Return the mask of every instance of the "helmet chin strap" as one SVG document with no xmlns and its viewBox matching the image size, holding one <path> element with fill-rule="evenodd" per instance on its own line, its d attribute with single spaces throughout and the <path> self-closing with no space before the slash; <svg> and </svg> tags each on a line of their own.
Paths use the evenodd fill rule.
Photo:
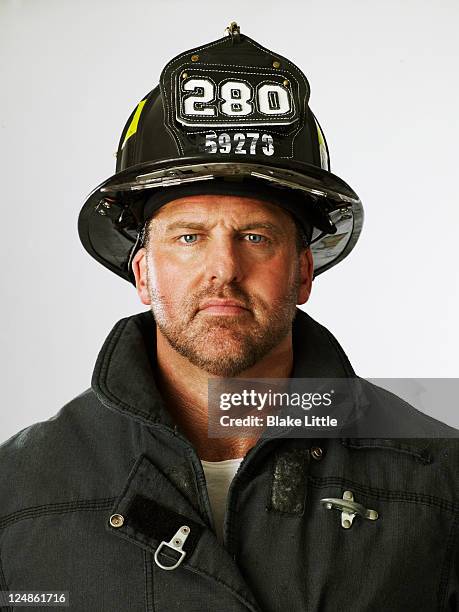
<svg viewBox="0 0 459 612">
<path fill-rule="evenodd" d="M 141 229 L 138 233 L 135 242 L 130 251 L 127 263 L 127 267 L 128 271 L 129 279 L 132 284 L 136 285 L 135 280 L 134 274 L 132 268 L 132 262 L 136 253 L 145 245 L 146 228 L 148 221 L 146 221 Z"/>
</svg>

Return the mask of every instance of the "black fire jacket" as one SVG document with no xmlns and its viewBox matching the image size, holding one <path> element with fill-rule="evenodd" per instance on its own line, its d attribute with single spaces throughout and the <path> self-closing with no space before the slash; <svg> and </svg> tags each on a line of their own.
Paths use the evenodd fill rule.
<svg viewBox="0 0 459 612">
<path fill-rule="evenodd" d="M 429 612 L 459 610 L 457 469 L 459 464 L 458 440 L 442 437 L 442 424 L 438 424 L 439 436 L 428 438 L 275 438 L 261 439 L 246 455 L 230 487 L 222 546 L 216 539 L 202 466 L 194 448 L 173 424 L 155 384 L 155 322 L 149 311 L 119 321 L 108 337 L 98 357 L 90 389 L 75 398 L 50 419 L 27 427 L 0 446 L 0 589 L 12 591 L 69 591 L 70 610 L 85 612 L 337 612 Z M 344 352 L 329 331 L 299 310 L 293 324 L 294 377 L 355 377 Z M 350 495 L 364 508 L 377 511 L 376 521 L 357 515 L 349 529 L 342 526 L 342 511 L 319 500 Z M 399 401 L 397 418 L 421 418 Z M 184 555 L 168 543 L 179 537 Z M 181 561 L 175 569 L 162 569 Z"/>
</svg>

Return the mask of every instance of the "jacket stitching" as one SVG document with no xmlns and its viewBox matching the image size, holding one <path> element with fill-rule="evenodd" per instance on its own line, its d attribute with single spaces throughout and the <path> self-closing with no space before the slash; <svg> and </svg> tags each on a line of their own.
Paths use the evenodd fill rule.
<svg viewBox="0 0 459 612">
<path fill-rule="evenodd" d="M 146 612 L 154 612 L 155 609 L 154 600 L 153 581 L 151 563 L 151 555 L 148 551 L 144 550 L 144 561 L 145 583 L 145 592 Z"/>
<path fill-rule="evenodd" d="M 146 470 L 146 461 L 150 461 L 143 452 L 136 461 L 131 469 L 131 471 L 124 487 L 121 493 L 115 500 L 115 510 L 123 500 L 128 492 L 133 480 L 137 477 L 141 478 Z"/>
<path fill-rule="evenodd" d="M 128 318 L 121 321 L 118 327 L 116 327 L 108 343 L 106 351 L 103 357 L 99 372 L 98 382 L 101 390 L 106 396 L 109 399 L 119 408 L 127 408 L 132 413 L 141 417 L 144 421 L 156 423 L 159 419 L 150 418 L 142 411 L 131 405 L 124 402 L 111 391 L 107 385 L 107 377 L 114 351 L 120 336 L 129 321 Z"/>
<path fill-rule="evenodd" d="M 193 461 L 193 451 L 189 448 L 185 446 L 185 452 L 187 456 L 188 460 L 192 466 L 192 471 L 194 484 L 194 488 L 197 498 L 200 512 L 201 516 L 206 518 L 206 524 L 208 519 L 211 512 L 211 507 L 207 508 L 202 494 L 202 489 L 207 486 L 205 479 L 206 478 L 202 478 L 201 474 L 196 472 L 194 468 Z M 170 436 L 174 435 L 171 432 L 167 431 Z M 182 442 L 181 440 L 178 441 Z"/>
<path fill-rule="evenodd" d="M 7 585 L 5 576 L 3 571 L 3 567 L 1 557 L 0 555 L 0 588 L 3 590 L 8 590 L 8 586 Z"/>
<path fill-rule="evenodd" d="M 222 580 L 200 568 L 189 563 L 188 562 L 188 566 L 191 570 L 203 575 L 212 580 L 214 580 L 218 583 L 226 587 L 232 593 L 236 595 L 245 603 L 245 602 L 249 604 L 251 610 L 258 610 L 258 608 L 254 607 L 252 603 L 248 600 L 246 595 L 238 591 Z"/>
<path fill-rule="evenodd" d="M 438 598 L 438 611 L 446 610 L 446 604 L 447 590 L 450 579 L 451 569 L 453 565 L 452 560 L 453 562 L 454 557 L 453 553 L 454 547 L 457 542 L 457 530 L 459 523 L 459 515 L 456 515 L 451 528 L 447 542 L 444 561 L 442 567 L 440 578 Z"/>
<path fill-rule="evenodd" d="M 242 593 L 236 590 L 224 581 L 214 575 L 210 574 L 198 566 L 192 565 L 191 563 L 184 561 L 182 565 L 187 568 L 194 572 L 205 576 L 228 588 L 229 591 L 245 601 L 247 601 L 247 597 Z M 146 542 L 142 542 L 142 541 L 126 532 L 119 534 L 122 538 L 132 542 L 137 545 L 139 544 L 150 552 L 153 547 Z M 256 609 L 250 604 L 252 610 Z"/>
<path fill-rule="evenodd" d="M 110 367 L 113 354 L 115 348 L 120 336 L 127 324 L 127 319 L 123 319 L 120 323 L 118 327 L 116 327 L 110 339 L 101 364 L 99 373 L 100 375 L 98 381 L 102 390 L 108 398 L 115 402 L 117 406 L 122 407 L 124 403 L 108 389 L 107 382 L 107 375 Z M 134 407 L 129 406 L 133 412 L 139 415 L 145 415 Z"/>
<path fill-rule="evenodd" d="M 399 452 L 405 454 L 411 455 L 412 456 L 421 463 L 426 465 L 432 463 L 432 458 L 429 452 L 428 453 L 429 442 L 426 442 L 425 446 L 421 448 L 416 448 L 405 446 L 401 443 L 397 446 L 390 444 L 383 444 L 376 439 L 374 440 L 368 440 L 361 444 L 353 442 L 347 438 L 341 443 L 348 448 L 359 450 L 362 449 L 379 449 Z"/>
<path fill-rule="evenodd" d="M 372 497 L 389 501 L 399 501 L 414 502 L 429 506 L 435 506 L 453 513 L 457 511 L 459 506 L 447 500 L 430 495 L 413 493 L 401 491 L 394 491 L 372 487 L 367 487 L 355 482 L 344 478 L 332 477 L 319 478 L 310 476 L 309 479 L 312 487 L 319 488 L 324 488 L 331 485 L 345 486 L 353 489 L 365 495 Z"/>
<path fill-rule="evenodd" d="M 85 500 L 81 500 L 69 502 L 64 502 L 53 504 L 48 504 L 26 508 L 4 516 L 0 521 L 0 530 L 21 520 L 49 514 L 66 513 L 82 510 L 99 509 L 107 509 L 111 507 L 116 498 L 100 498 L 102 499 Z"/>
<path fill-rule="evenodd" d="M 8 591 L 8 587 L 4 573 L 3 568 L 1 557 L 1 554 L 0 557 L 0 589 L 4 591 Z M 5 612 L 9 612 L 13 609 L 9 606 L 5 606 L 1 609 Z"/>
<path fill-rule="evenodd" d="M 348 359 L 343 356 L 341 348 L 332 333 L 328 329 L 323 326 L 319 324 L 319 328 L 324 334 L 327 338 L 335 350 L 342 365 L 347 375 L 353 377 L 356 375 Z"/>
</svg>

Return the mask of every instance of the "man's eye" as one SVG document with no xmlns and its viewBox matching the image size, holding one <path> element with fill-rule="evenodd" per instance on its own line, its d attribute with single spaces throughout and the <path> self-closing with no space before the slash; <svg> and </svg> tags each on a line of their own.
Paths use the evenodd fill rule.
<svg viewBox="0 0 459 612">
<path fill-rule="evenodd" d="M 246 234 L 243 238 L 247 238 L 249 242 L 256 244 L 257 244 L 268 241 L 266 237 L 258 234 Z"/>
<path fill-rule="evenodd" d="M 180 236 L 179 239 L 182 243 L 188 244 L 192 244 L 197 241 L 196 240 L 198 235 L 196 234 L 187 234 Z"/>
</svg>

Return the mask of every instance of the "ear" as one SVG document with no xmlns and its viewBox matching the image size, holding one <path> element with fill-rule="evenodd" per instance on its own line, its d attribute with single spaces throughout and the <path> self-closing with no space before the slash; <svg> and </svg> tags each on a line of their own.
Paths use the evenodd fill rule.
<svg viewBox="0 0 459 612">
<path fill-rule="evenodd" d="M 311 249 L 308 248 L 301 251 L 300 256 L 300 285 L 298 290 L 297 303 L 299 305 L 306 303 L 308 300 L 311 292 L 313 275 L 313 259 Z"/>
<path fill-rule="evenodd" d="M 146 250 L 143 246 L 136 253 L 132 261 L 132 268 L 135 278 L 137 292 L 142 303 L 149 306 L 151 303 L 148 287 L 147 276 L 147 269 Z"/>
</svg>

